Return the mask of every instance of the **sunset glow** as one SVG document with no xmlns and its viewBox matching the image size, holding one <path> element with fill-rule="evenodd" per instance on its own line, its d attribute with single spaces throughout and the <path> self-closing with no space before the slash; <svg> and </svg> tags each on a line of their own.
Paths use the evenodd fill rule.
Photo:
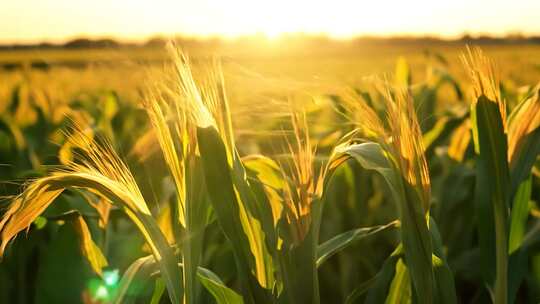
<svg viewBox="0 0 540 304">
<path fill-rule="evenodd" d="M 0 42 L 61 41 L 79 36 L 100 37 L 116 37 L 136 40 L 158 35 L 183 34 L 193 36 L 211 36 L 234 37 L 243 35 L 262 34 L 272 37 L 285 33 L 297 33 L 324 34 L 342 39 L 356 35 L 431 35 L 454 37 L 464 33 L 502 35 L 510 33 L 540 34 L 540 21 L 537 17 L 540 10 L 540 1 L 520 0 L 510 2 L 481 0 L 473 1 L 427 1 L 421 0 L 399 1 L 388 0 L 372 1 L 352 1 L 348 0 L 322 1 L 297 0 L 253 1 L 240 0 L 222 1 L 205 0 L 193 1 L 180 0 L 132 1 L 117 1 L 99 0 L 93 1 L 71 0 L 27 0 L 23 1 L 7 1 L 3 4 L 0 22 Z"/>
</svg>

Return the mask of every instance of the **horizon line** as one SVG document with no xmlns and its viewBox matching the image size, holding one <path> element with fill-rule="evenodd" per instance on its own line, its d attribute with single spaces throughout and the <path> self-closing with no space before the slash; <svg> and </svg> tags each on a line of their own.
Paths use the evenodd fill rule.
<svg viewBox="0 0 540 304">
<path fill-rule="evenodd" d="M 215 40 L 228 41 L 235 41 L 245 39 L 251 39 L 278 40 L 290 37 L 321 38 L 336 41 L 352 41 L 358 39 L 423 39 L 433 39 L 450 42 L 459 40 L 468 37 L 475 39 L 486 37 L 496 39 L 521 38 L 527 39 L 529 38 L 540 37 L 540 33 L 527 33 L 520 31 L 509 31 L 503 34 L 499 33 L 479 32 L 465 31 L 460 34 L 422 33 L 398 33 L 378 34 L 360 33 L 346 36 L 334 35 L 322 32 L 318 33 L 297 31 L 298 32 L 287 32 L 274 36 L 269 35 L 263 32 L 242 34 L 235 35 L 213 34 L 167 33 L 160 33 L 139 35 L 135 36 L 116 34 L 92 34 L 84 33 L 66 36 L 61 38 L 56 38 L 46 37 L 38 39 L 4 39 L 0 38 L 0 45 L 28 45 L 51 44 L 64 44 L 77 39 L 100 40 L 113 40 L 123 44 L 138 44 L 147 42 L 153 39 L 187 39 L 203 41 Z"/>
</svg>

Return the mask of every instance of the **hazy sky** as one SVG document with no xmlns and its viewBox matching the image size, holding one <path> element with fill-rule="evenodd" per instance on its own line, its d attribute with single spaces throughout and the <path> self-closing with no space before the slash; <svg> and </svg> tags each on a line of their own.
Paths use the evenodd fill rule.
<svg viewBox="0 0 540 304">
<path fill-rule="evenodd" d="M 78 36 L 104 37 L 109 36 L 131 39 L 145 38 L 157 34 L 222 35 L 232 37 L 245 34 L 262 33 L 272 36 L 285 32 L 323 33 L 336 37 L 347 37 L 353 35 L 435 34 L 445 36 L 456 36 L 465 32 L 476 33 L 505 34 L 511 32 L 520 32 L 526 34 L 540 34 L 540 0 L 431 0 L 355 0 L 271 0 L 265 1 L 249 0 L 155 0 L 149 1 L 133 0 L 2 0 L 0 6 L 0 42 L 61 41 Z"/>
</svg>

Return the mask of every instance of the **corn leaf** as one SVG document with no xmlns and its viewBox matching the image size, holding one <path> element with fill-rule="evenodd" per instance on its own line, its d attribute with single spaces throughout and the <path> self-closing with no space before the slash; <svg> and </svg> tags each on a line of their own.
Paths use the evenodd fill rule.
<svg viewBox="0 0 540 304">
<path fill-rule="evenodd" d="M 119 283 L 113 299 L 110 303 L 121 304 L 125 304 L 134 303 L 138 294 L 138 290 L 142 287 L 144 283 L 155 269 L 155 261 L 154 256 L 150 255 L 138 259 L 131 264 L 124 273 Z"/>
<path fill-rule="evenodd" d="M 510 193 L 512 198 L 521 184 L 528 177 L 540 151 L 540 89 L 536 88 L 532 96 L 518 104 L 511 113 L 508 119 L 508 153 L 510 165 L 511 188 Z"/>
<path fill-rule="evenodd" d="M 162 280 L 158 278 L 157 280 L 156 278 L 154 289 L 150 303 L 151 304 L 159 304 L 160 301 L 163 294 L 165 290 L 165 286 Z"/>
<path fill-rule="evenodd" d="M 16 197 L 0 222 L 0 227 L 2 242 L 0 249 L 1 254 L 9 242 L 21 231 L 25 229 L 67 188 L 84 189 L 106 198 L 111 202 L 119 206 L 134 223 L 144 237 L 159 262 L 171 300 L 180 301 L 182 292 L 181 287 L 182 278 L 176 266 L 176 259 L 173 252 L 166 239 L 150 212 L 131 174 L 125 165 L 111 149 L 96 146 L 96 142 L 91 144 L 88 151 L 90 160 L 81 164 L 72 163 L 67 169 L 54 172 L 48 176 L 36 179 L 28 185 L 23 193 Z"/>
<path fill-rule="evenodd" d="M 121 279 L 116 293 L 113 302 L 117 304 L 124 303 L 131 303 L 135 301 L 138 294 L 137 293 L 143 284 L 151 278 L 152 274 L 156 273 L 159 269 L 154 256 L 150 255 L 138 259 L 131 264 L 123 275 Z M 196 273 L 197 278 L 201 283 L 212 295 L 218 304 L 242 304 L 244 299 L 233 290 L 227 287 L 214 272 L 202 267 L 198 267 Z M 177 268 L 183 271 L 183 264 L 178 264 Z"/>
<path fill-rule="evenodd" d="M 197 274 L 199 279 L 204 287 L 211 293 L 218 304 L 243 304 L 243 298 L 233 290 L 225 286 L 223 282 L 212 272 L 205 268 L 199 267 Z"/>
<path fill-rule="evenodd" d="M 375 282 L 368 292 L 366 298 L 365 303 L 368 304 L 384 303 L 389 293 L 389 289 L 394 277 L 396 273 L 396 266 L 399 260 L 401 260 L 403 256 L 403 248 L 401 243 L 394 251 L 386 260 L 382 266 L 381 269 L 376 276 Z"/>
<path fill-rule="evenodd" d="M 375 276 L 364 282 L 355 288 L 347 297 L 345 301 L 345 304 L 349 304 L 356 303 L 359 297 L 360 297 L 366 293 L 374 284 L 377 278 L 377 276 Z"/>
<path fill-rule="evenodd" d="M 394 221 L 384 225 L 382 225 L 364 228 L 360 228 L 348 231 L 340 234 L 323 243 L 318 246 L 317 255 L 317 267 L 320 267 L 324 262 L 335 254 L 346 248 L 355 242 L 364 238 L 392 228 L 398 227 L 399 223 L 398 221 Z"/>
<path fill-rule="evenodd" d="M 531 195 L 532 187 L 532 178 L 530 177 L 521 183 L 513 200 L 513 206 L 511 211 L 510 220 L 509 245 L 509 253 L 511 254 L 518 249 L 521 245 L 525 234 L 526 226 L 527 221 L 529 213 L 529 204 Z"/>
<path fill-rule="evenodd" d="M 197 127 L 197 136 L 207 184 L 208 193 L 217 216 L 218 221 L 228 240 L 232 243 L 238 270 L 238 274 L 243 285 L 244 300 L 248 303 L 270 303 L 269 291 L 265 290 L 266 278 L 265 262 L 267 253 L 263 252 L 264 239 L 256 220 L 246 213 L 245 201 L 240 197 L 238 192 L 244 190 L 235 188 L 236 183 L 242 183 L 239 173 L 230 172 L 235 169 L 228 163 L 226 148 L 218 132 L 212 125 L 205 128 Z"/>
<path fill-rule="evenodd" d="M 405 58 L 403 57 L 399 57 L 396 63 L 395 72 L 395 78 L 396 86 L 402 86 L 407 87 L 410 85 L 411 81 L 411 75 L 410 68 Z"/>
<path fill-rule="evenodd" d="M 446 258 L 444 254 L 443 245 L 437 224 L 434 219 L 430 217 L 430 231 L 433 248 L 432 262 L 433 266 L 435 281 L 435 294 L 434 303 L 451 304 L 456 304 L 457 302 L 456 290 L 452 271 L 448 265 Z"/>
<path fill-rule="evenodd" d="M 412 186 L 408 185 L 404 179 L 387 158 L 387 155 L 380 145 L 376 143 L 369 142 L 336 148 L 336 159 L 339 160 L 345 155 L 355 159 L 364 169 L 377 171 L 384 178 L 390 190 L 393 199 L 398 205 L 400 209 L 401 235 L 405 254 L 412 281 L 415 287 L 420 303 L 430 303 L 432 298 L 433 277 L 431 253 L 431 244 L 429 232 L 418 194 Z"/>
<path fill-rule="evenodd" d="M 413 294 L 411 288 L 411 283 L 408 268 L 404 263 L 403 259 L 398 259 L 397 263 L 395 267 L 395 274 L 389 288 L 387 297 L 385 303 L 390 304 L 396 303 L 403 304 L 408 304 L 412 303 Z"/>
<path fill-rule="evenodd" d="M 473 106 L 471 114 L 475 143 L 477 179 L 476 184 L 476 206 L 477 212 L 480 248 L 482 257 L 481 264 L 485 281 L 490 285 L 494 283 L 495 303 L 506 303 L 507 296 L 508 246 L 508 227 L 509 191 L 510 179 L 507 158 L 507 141 L 499 105 L 482 95 Z"/>
<path fill-rule="evenodd" d="M 283 289 L 278 299 L 278 303 L 319 303 L 319 291 L 317 275 L 317 271 L 315 263 L 316 259 L 316 253 L 314 249 L 314 226 L 312 225 L 302 241 L 298 244 L 294 244 L 289 240 L 287 236 L 281 235 L 285 239 L 279 251 L 278 258 L 280 265 L 281 277 L 283 281 Z M 281 220 L 278 226 L 285 228 L 286 224 Z"/>
<path fill-rule="evenodd" d="M 540 150 L 540 91 L 537 86 L 531 96 L 520 103 L 514 108 L 508 119 L 508 152 L 511 184 L 510 193 L 512 201 L 512 206 L 510 218 L 509 245 L 509 269 L 513 270 L 509 272 L 508 299 L 508 303 L 513 303 L 518 289 L 522 282 L 527 270 L 527 259 L 528 249 L 522 246 L 529 213 L 529 203 L 532 189 L 531 170 L 538 157 Z"/>
<path fill-rule="evenodd" d="M 515 152 L 510 164 L 511 194 L 514 195 L 522 183 L 527 179 L 540 152 L 540 128 L 538 128 L 526 135 L 520 142 L 518 151 Z"/>
<path fill-rule="evenodd" d="M 456 128 L 458 128 L 463 121 L 462 117 L 455 118 L 453 117 L 447 117 L 445 116 L 438 120 L 432 128 L 424 135 L 422 139 L 427 155 L 431 155 L 435 147 L 436 147 L 445 140 L 449 136 L 453 133 Z"/>
<path fill-rule="evenodd" d="M 78 215 L 72 222 L 72 223 L 79 237 L 80 246 L 82 254 L 86 257 L 92 268 L 98 275 L 102 276 L 102 269 L 108 265 L 107 261 L 101 250 L 95 243 L 92 239 L 90 231 L 86 223 L 81 215 Z"/>
<path fill-rule="evenodd" d="M 508 302 L 513 303 L 520 285 L 527 271 L 528 249 L 523 244 L 530 210 L 529 206 L 532 188 L 532 179 L 530 176 L 521 183 L 513 199 L 513 205 L 510 217 L 509 244 L 509 268 L 513 271 L 509 271 L 508 286 Z"/>
</svg>

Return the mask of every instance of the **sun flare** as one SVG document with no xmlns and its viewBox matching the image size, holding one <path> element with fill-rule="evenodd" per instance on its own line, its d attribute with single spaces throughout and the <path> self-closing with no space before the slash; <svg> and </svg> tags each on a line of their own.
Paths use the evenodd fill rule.
<svg viewBox="0 0 540 304">
<path fill-rule="evenodd" d="M 517 31 L 526 34 L 533 34 L 540 31 L 540 24 L 537 20 L 537 13 L 540 9 L 540 1 L 521 0 L 510 2 L 480 0 L 474 1 L 459 0 L 450 2 L 417 0 L 403 1 L 388 0 L 372 1 L 353 1 L 349 0 L 321 1 L 296 0 L 256 1 L 237 0 L 223 1 L 208 0 L 192 1 L 183 0 L 129 1 L 125 0 L 113 1 L 99 0 L 93 1 L 71 0 L 44 1 L 38 0 L 6 1 L 2 12 L 18 12 L 5 14 L 0 19 L 3 41 L 63 40 L 79 36 L 90 36 L 97 37 L 110 36 L 137 39 L 158 35 L 184 34 L 182 35 L 233 37 L 244 35 L 263 34 L 272 38 L 287 33 L 323 34 L 340 38 L 356 35 L 426 35 L 457 36 L 465 33 L 487 33 L 499 35 Z"/>
</svg>

